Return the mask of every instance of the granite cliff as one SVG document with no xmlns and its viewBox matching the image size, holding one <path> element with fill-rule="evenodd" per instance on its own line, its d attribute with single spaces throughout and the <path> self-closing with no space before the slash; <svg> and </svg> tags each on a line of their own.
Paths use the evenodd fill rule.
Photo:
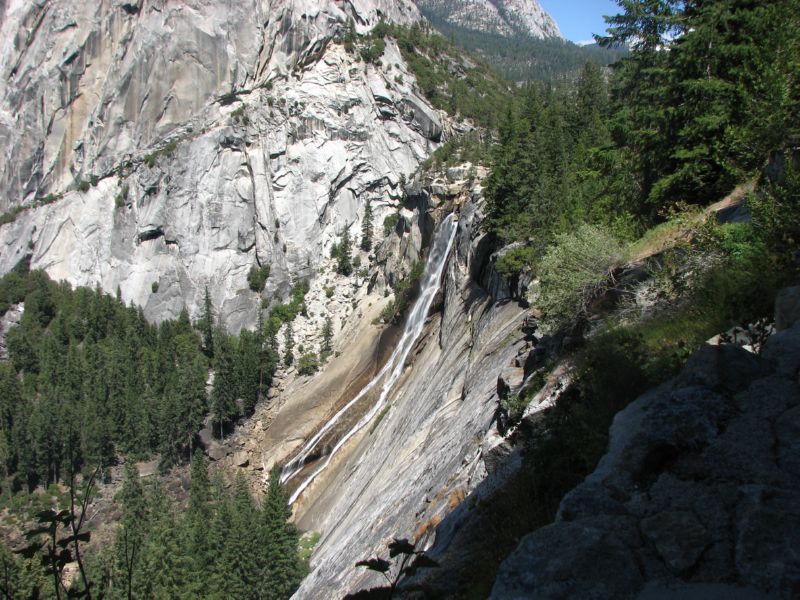
<svg viewBox="0 0 800 600">
<path fill-rule="evenodd" d="M 374 200 L 376 221 L 393 211 L 402 194 L 401 178 L 410 177 L 442 137 L 442 118 L 416 92 L 396 46 L 387 46 L 382 66 L 362 63 L 334 41 L 352 17 L 359 32 L 367 31 L 382 18 L 406 24 L 421 18 L 414 4 L 382 0 L 336 2 L 242 0 L 224 5 L 203 0 L 80 3 L 66 1 L 5 2 L 0 13 L 3 46 L 0 59 L 0 150 L 2 154 L 0 208 L 15 219 L 0 228 L 0 271 L 6 272 L 28 254 L 33 266 L 76 285 L 98 286 L 144 307 L 147 317 L 157 320 L 177 315 L 184 306 L 195 316 L 206 285 L 226 325 L 234 331 L 254 323 L 260 296 L 247 288 L 246 275 L 252 265 L 271 264 L 272 271 L 263 298 L 286 293 L 292 281 L 315 274 L 322 256 L 341 232 L 359 222 L 367 199 Z"/>
</svg>

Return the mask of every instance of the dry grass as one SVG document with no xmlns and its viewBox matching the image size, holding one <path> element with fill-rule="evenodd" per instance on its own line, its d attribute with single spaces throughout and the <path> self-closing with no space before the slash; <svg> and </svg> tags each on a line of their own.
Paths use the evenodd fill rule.
<svg viewBox="0 0 800 600">
<path fill-rule="evenodd" d="M 434 515 L 431 519 L 420 525 L 414 533 L 412 541 L 416 544 L 425 537 L 436 529 L 443 519 L 438 515 Z"/>
<path fill-rule="evenodd" d="M 448 497 L 448 506 L 450 510 L 454 509 L 464 501 L 467 496 L 467 492 L 465 486 L 459 486 L 450 493 Z"/>
</svg>

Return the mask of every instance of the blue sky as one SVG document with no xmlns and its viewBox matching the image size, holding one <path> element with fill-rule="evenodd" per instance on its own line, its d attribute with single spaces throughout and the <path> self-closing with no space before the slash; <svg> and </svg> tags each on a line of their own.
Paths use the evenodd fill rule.
<svg viewBox="0 0 800 600">
<path fill-rule="evenodd" d="M 568 39 L 574 42 L 590 41 L 593 33 L 601 34 L 605 32 L 605 23 L 602 15 L 618 14 L 619 10 L 617 3 L 612 0 L 540 0 L 540 4 L 548 11 L 558 24 L 563 35 Z"/>
</svg>

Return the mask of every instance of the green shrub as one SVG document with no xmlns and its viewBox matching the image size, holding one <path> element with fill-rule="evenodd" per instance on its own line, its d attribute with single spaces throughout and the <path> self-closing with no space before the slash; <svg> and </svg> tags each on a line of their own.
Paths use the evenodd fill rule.
<svg viewBox="0 0 800 600">
<path fill-rule="evenodd" d="M 390 301 L 384 308 L 381 313 L 378 320 L 387 323 L 393 320 L 396 314 L 396 309 L 394 301 Z"/>
<path fill-rule="evenodd" d="M 395 229 L 399 221 L 400 217 L 399 213 L 395 213 L 386 217 L 383 222 L 384 237 L 388 237 Z"/>
<path fill-rule="evenodd" d="M 159 283 L 156 281 L 154 281 L 151 285 L 151 290 L 153 294 L 157 293 L 159 289 Z"/>
<path fill-rule="evenodd" d="M 124 183 L 121 187 L 120 191 L 117 195 L 115 199 L 115 206 L 118 208 L 123 208 L 127 200 L 129 192 L 129 187 L 128 183 Z"/>
<path fill-rule="evenodd" d="M 258 293 L 262 292 L 270 273 L 270 264 L 265 264 L 260 267 L 256 265 L 251 266 L 247 276 L 248 285 L 251 290 Z"/>
<path fill-rule="evenodd" d="M 16 206 L 5 212 L 0 215 L 0 225 L 8 224 L 16 220 L 17 216 L 28 208 L 21 206 Z"/>
<path fill-rule="evenodd" d="M 529 398 L 515 394 L 510 394 L 503 398 L 500 403 L 502 408 L 508 416 L 509 420 L 515 423 L 520 421 L 529 402 Z"/>
<path fill-rule="evenodd" d="M 612 284 L 612 270 L 618 263 L 622 254 L 622 248 L 615 238 L 599 227 L 582 223 L 575 232 L 558 235 L 553 246 L 549 247 L 539 266 L 541 290 L 539 305 L 547 317 L 557 322 L 570 322 L 584 318 L 590 303 Z"/>
<path fill-rule="evenodd" d="M 361 55 L 364 61 L 370 63 L 377 63 L 385 50 L 386 44 L 384 38 L 378 38 L 370 41 L 361 49 Z"/>
<path fill-rule="evenodd" d="M 296 284 L 292 289 L 290 293 L 290 298 L 288 303 L 278 304 L 271 309 L 270 318 L 276 320 L 279 328 L 280 323 L 287 323 L 293 321 L 298 314 L 306 314 L 306 308 L 304 299 L 309 290 L 309 282 L 304 280 Z"/>
<path fill-rule="evenodd" d="M 248 116 L 245 111 L 245 105 L 241 105 L 231 112 L 230 116 L 233 121 L 237 123 L 242 123 L 245 125 L 249 124 L 250 121 Z"/>
<path fill-rule="evenodd" d="M 153 168 L 158 158 L 162 156 L 167 156 L 172 154 L 177 149 L 178 143 L 177 139 L 171 140 L 161 148 L 143 157 L 144 162 L 149 168 Z"/>
<path fill-rule="evenodd" d="M 328 299 L 332 298 L 336 289 L 332 286 L 326 286 L 324 289 L 325 295 Z"/>
<path fill-rule="evenodd" d="M 299 375 L 308 376 L 314 374 L 319 370 L 319 357 L 314 353 L 309 352 L 301 355 L 298 361 L 297 367 Z"/>
<path fill-rule="evenodd" d="M 84 180 L 80 180 L 77 184 L 77 188 L 79 191 L 84 193 L 88 191 L 91 187 L 91 183 L 88 181 Z"/>
<path fill-rule="evenodd" d="M 535 263 L 535 249 L 531 246 L 526 245 L 512 248 L 497 260 L 495 267 L 498 273 L 507 279 L 513 277 L 517 276 L 527 268 Z"/>
</svg>

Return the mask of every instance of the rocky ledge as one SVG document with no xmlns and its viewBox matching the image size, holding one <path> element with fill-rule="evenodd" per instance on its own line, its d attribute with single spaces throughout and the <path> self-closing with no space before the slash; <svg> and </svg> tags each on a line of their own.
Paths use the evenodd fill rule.
<svg viewBox="0 0 800 600">
<path fill-rule="evenodd" d="M 593 474 L 563 499 L 555 522 L 524 537 L 518 547 L 502 564 L 491 597 L 495 599 L 532 598 L 637 598 L 641 600 L 731 598 L 797 598 L 800 594 L 800 493 L 800 324 L 779 311 L 778 326 L 783 329 L 767 340 L 759 356 L 734 345 L 706 345 L 692 357 L 678 377 L 640 397 L 615 417 L 608 451 Z"/>
</svg>

